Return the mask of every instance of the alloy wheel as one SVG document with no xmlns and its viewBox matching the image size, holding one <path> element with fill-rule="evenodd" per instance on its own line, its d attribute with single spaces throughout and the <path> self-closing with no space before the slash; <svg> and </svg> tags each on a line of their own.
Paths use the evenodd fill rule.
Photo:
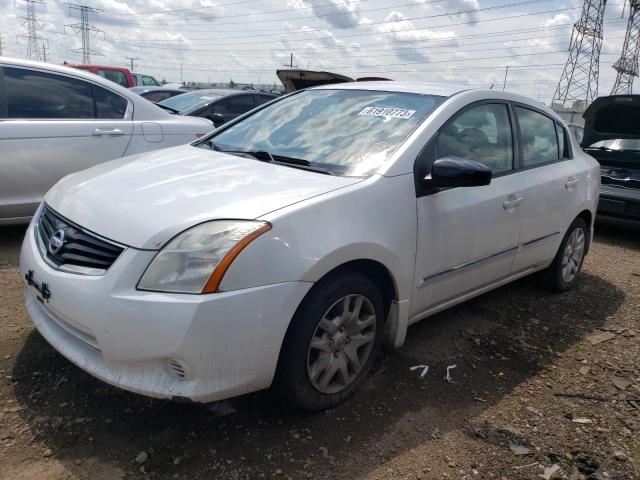
<svg viewBox="0 0 640 480">
<path fill-rule="evenodd" d="M 376 317 L 375 310 L 370 300 L 359 294 L 353 294 L 342 297 L 330 307 L 322 317 L 317 326 L 309 346 L 307 358 L 307 372 L 309 380 L 315 389 L 324 394 L 335 394 L 342 391 L 355 381 L 371 354 L 376 334 Z"/>
<path fill-rule="evenodd" d="M 586 240 L 585 231 L 581 228 L 575 228 L 567 242 L 563 253 L 562 264 L 562 277 L 565 282 L 568 283 L 572 282 L 580 269 L 584 254 Z"/>
</svg>

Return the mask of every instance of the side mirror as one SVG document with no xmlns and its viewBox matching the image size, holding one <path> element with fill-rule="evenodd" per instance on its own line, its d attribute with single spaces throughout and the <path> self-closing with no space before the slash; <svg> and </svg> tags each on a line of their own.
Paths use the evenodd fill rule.
<svg viewBox="0 0 640 480">
<path fill-rule="evenodd" d="M 208 118 L 213 122 L 214 126 L 218 127 L 219 126 L 225 123 L 225 120 L 223 115 L 219 113 L 213 113 L 209 115 L 208 115 L 207 119 Z"/>
<path fill-rule="evenodd" d="M 492 178 L 492 171 L 488 166 L 480 162 L 456 157 L 445 157 L 437 160 L 433 163 L 431 173 L 423 180 L 433 187 L 468 187 L 489 185 Z"/>
</svg>

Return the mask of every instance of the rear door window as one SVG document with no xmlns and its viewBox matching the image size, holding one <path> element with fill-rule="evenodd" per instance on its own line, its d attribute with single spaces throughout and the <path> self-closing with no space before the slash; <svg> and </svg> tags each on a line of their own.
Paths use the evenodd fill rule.
<svg viewBox="0 0 640 480">
<path fill-rule="evenodd" d="M 123 119 L 125 115 L 128 103 L 126 99 L 108 90 L 96 85 L 93 85 L 93 91 L 95 100 L 96 116 L 97 118 L 106 119 Z"/>
<path fill-rule="evenodd" d="M 557 160 L 560 158 L 559 147 L 556 129 L 556 122 L 552 119 L 541 113 L 527 108 L 516 106 L 515 110 L 520 129 L 521 141 L 523 156 L 523 166 L 526 167 L 538 165 Z"/>
<path fill-rule="evenodd" d="M 270 101 L 274 99 L 274 97 L 272 96 L 267 95 L 263 95 L 257 94 L 259 95 L 255 95 L 255 106 L 259 106 Z"/>
<path fill-rule="evenodd" d="M 21 119 L 72 119 L 94 118 L 95 116 L 92 87 L 89 83 L 72 77 L 18 68 L 4 67 L 6 107 L 0 110 L 6 111 L 6 118 Z"/>
<path fill-rule="evenodd" d="M 213 105 L 213 113 L 218 113 L 223 115 L 226 121 L 230 120 L 239 116 L 254 108 L 254 95 L 238 95 L 225 99 L 221 100 Z"/>
</svg>

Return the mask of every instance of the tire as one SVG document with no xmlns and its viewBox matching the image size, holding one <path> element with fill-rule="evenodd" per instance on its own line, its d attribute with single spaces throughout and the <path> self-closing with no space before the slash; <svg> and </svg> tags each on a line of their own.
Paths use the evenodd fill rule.
<svg viewBox="0 0 640 480">
<path fill-rule="evenodd" d="M 570 226 L 565 235 L 561 243 L 557 253 L 552 263 L 543 273 L 543 278 L 545 285 L 553 291 L 558 292 L 562 292 L 566 291 L 572 287 L 578 277 L 587 251 L 589 246 L 589 239 L 588 228 L 585 222 L 582 218 L 576 218 Z M 578 250 L 575 246 L 576 235 L 582 239 L 581 245 L 581 253 L 578 259 L 570 253 Z M 567 254 L 571 259 L 571 275 L 567 275 Z M 572 246 L 568 247 L 571 239 Z"/>
<path fill-rule="evenodd" d="M 310 410 L 321 410 L 334 407 L 352 396 L 367 377 L 382 344 L 385 309 L 381 293 L 375 283 L 368 277 L 356 271 L 349 270 L 335 273 L 318 282 L 307 295 L 296 312 L 285 338 L 276 376 L 276 385 L 282 394 L 295 405 Z M 343 315 L 345 305 L 349 314 Z M 343 331 L 338 327 L 344 324 Z M 357 309 L 358 316 L 354 315 Z"/>
</svg>

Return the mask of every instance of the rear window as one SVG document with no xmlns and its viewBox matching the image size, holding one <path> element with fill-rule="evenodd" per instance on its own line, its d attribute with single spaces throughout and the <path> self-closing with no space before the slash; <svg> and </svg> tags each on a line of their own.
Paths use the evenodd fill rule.
<svg viewBox="0 0 640 480">
<path fill-rule="evenodd" d="M 203 92 L 193 92 L 182 94 L 162 101 L 159 103 L 182 113 L 185 113 L 193 111 L 223 97 L 224 95 L 219 93 Z"/>
</svg>

